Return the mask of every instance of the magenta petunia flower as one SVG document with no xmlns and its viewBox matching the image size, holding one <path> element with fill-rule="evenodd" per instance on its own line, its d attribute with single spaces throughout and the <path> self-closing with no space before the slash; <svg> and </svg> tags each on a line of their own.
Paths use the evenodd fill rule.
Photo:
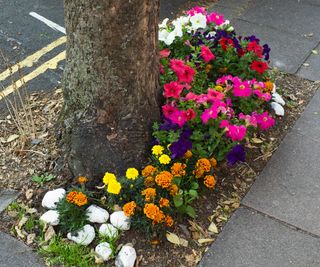
<svg viewBox="0 0 320 267">
<path fill-rule="evenodd" d="M 186 110 L 185 114 L 188 121 L 193 119 L 197 116 L 196 115 L 195 111 L 191 108 L 187 109 L 189 110 Z"/>
<path fill-rule="evenodd" d="M 224 99 L 225 95 L 224 94 L 213 89 L 209 88 L 208 91 L 207 96 L 209 101 L 221 100 Z"/>
<path fill-rule="evenodd" d="M 207 15 L 207 11 L 206 11 L 205 7 L 195 6 L 195 7 L 187 11 L 187 14 L 191 16 L 193 16 L 198 13 L 200 13 L 204 15 Z"/>
<path fill-rule="evenodd" d="M 162 111 L 164 116 L 169 119 L 171 116 L 177 109 L 175 104 L 166 104 L 162 106 Z"/>
<path fill-rule="evenodd" d="M 262 130 L 266 130 L 270 128 L 275 124 L 275 120 L 268 114 L 268 111 L 265 112 L 261 114 L 256 114 L 255 112 L 254 116 L 256 117 L 257 121 L 257 122 L 259 126 Z"/>
<path fill-rule="evenodd" d="M 177 109 L 177 110 L 172 113 L 169 118 L 172 122 L 178 125 L 182 128 L 187 121 L 187 117 L 185 111 L 182 111 Z"/>
<path fill-rule="evenodd" d="M 228 129 L 226 133 L 227 136 L 231 138 L 233 142 L 238 141 L 242 141 L 245 137 L 246 136 L 247 128 L 243 125 L 237 126 L 239 125 L 229 125 Z"/>
<path fill-rule="evenodd" d="M 232 92 L 234 96 L 241 97 L 249 97 L 251 95 L 252 91 L 250 84 L 248 81 L 243 81 L 245 82 L 235 82 L 233 88 L 233 92 Z"/>
<path fill-rule="evenodd" d="M 201 55 L 204 60 L 206 63 L 210 62 L 210 61 L 215 59 L 215 57 L 213 53 L 211 52 L 210 48 L 204 45 L 202 45 L 201 48 Z"/>
<path fill-rule="evenodd" d="M 201 119 L 204 124 L 207 124 L 209 120 L 209 119 L 213 119 L 217 118 L 218 114 L 218 110 L 213 108 L 213 106 L 207 109 L 205 109 L 205 110 L 201 115 Z"/>
<path fill-rule="evenodd" d="M 180 84 L 177 82 L 172 81 L 172 82 L 169 83 L 164 85 L 164 96 L 167 98 L 171 97 L 174 98 L 178 99 L 180 98 L 180 94 L 182 91 L 184 87 Z"/>
<path fill-rule="evenodd" d="M 171 59 L 170 62 L 170 67 L 176 74 L 178 78 L 178 82 L 190 84 L 192 81 L 195 74 L 195 70 L 191 67 L 187 65 L 181 60 L 175 59 Z"/>
<path fill-rule="evenodd" d="M 272 97 L 270 93 L 266 92 L 267 93 L 262 93 L 260 90 L 256 89 L 255 91 L 254 89 L 254 94 L 258 96 L 258 98 L 259 98 L 267 102 L 269 102 L 270 101 Z"/>
<path fill-rule="evenodd" d="M 207 22 L 208 24 L 213 22 L 214 23 L 219 26 L 220 25 L 224 23 L 225 22 L 224 15 L 214 12 L 211 13 L 211 14 L 207 16 Z"/>
</svg>

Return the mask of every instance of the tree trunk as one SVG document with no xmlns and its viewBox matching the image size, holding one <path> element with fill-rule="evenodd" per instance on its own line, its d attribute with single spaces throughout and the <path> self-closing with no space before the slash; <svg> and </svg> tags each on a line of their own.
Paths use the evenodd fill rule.
<svg viewBox="0 0 320 267">
<path fill-rule="evenodd" d="M 122 174 L 127 167 L 140 167 L 145 159 L 147 147 L 150 143 L 152 122 L 159 120 L 159 102 L 160 92 L 158 83 L 159 67 L 157 50 L 158 44 L 158 32 L 159 0 L 65 0 L 65 20 L 67 35 L 67 54 L 66 67 L 64 75 L 64 95 L 65 103 L 62 115 L 64 126 L 64 142 L 66 159 L 73 176 L 84 175 L 90 178 L 101 179 L 105 171 L 114 172 Z"/>
</svg>

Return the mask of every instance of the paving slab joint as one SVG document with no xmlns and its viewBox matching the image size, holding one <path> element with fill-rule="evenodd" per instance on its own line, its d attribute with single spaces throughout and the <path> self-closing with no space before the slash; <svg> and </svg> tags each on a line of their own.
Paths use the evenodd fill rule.
<svg viewBox="0 0 320 267">
<path fill-rule="evenodd" d="M 259 210 L 245 204 L 241 203 L 241 206 L 251 211 L 255 212 L 264 216 L 281 224 L 291 229 L 304 234 L 311 236 L 315 238 L 320 238 L 320 235 L 315 234 L 301 228 L 287 222 L 279 219 L 275 217 L 265 213 Z"/>
</svg>

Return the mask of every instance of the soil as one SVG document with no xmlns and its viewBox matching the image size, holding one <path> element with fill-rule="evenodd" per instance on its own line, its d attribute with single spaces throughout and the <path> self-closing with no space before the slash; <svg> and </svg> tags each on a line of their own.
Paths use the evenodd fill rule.
<svg viewBox="0 0 320 267">
<path fill-rule="evenodd" d="M 168 242 L 164 236 L 151 242 L 149 238 L 145 237 L 141 230 L 133 229 L 127 232 L 120 238 L 120 243 L 133 243 L 139 256 L 137 266 L 196 266 L 205 250 L 216 239 L 217 234 L 212 232 L 220 232 L 232 214 L 240 205 L 240 201 L 264 167 L 286 134 L 292 127 L 319 86 L 318 82 L 313 82 L 291 75 L 278 73 L 276 81 L 278 89 L 286 101 L 286 113 L 284 117 L 278 117 L 276 125 L 271 130 L 256 137 L 256 143 L 247 144 L 247 162 L 231 168 L 223 162 L 218 168 L 218 181 L 216 187 L 213 191 L 205 190 L 200 195 L 194 206 L 197 212 L 197 218 L 193 220 L 186 218 L 179 218 L 171 231 L 180 238 L 185 239 L 188 243 L 187 247 L 174 245 Z M 43 195 L 48 189 L 66 186 L 72 183 L 69 176 L 60 168 L 58 163 L 61 154 L 56 141 L 59 134 L 54 127 L 63 103 L 61 89 L 57 89 L 52 93 L 37 93 L 30 96 L 28 101 L 24 101 L 24 110 L 16 109 L 15 114 L 0 117 L 0 167 L 1 171 L 0 178 L 0 188 L 7 188 L 19 190 L 23 192 L 17 201 L 28 207 L 37 209 L 35 216 L 42 213 L 41 200 Z M 6 211 L 0 215 L 0 230 L 14 234 L 13 228 L 17 225 L 19 220 L 16 215 L 9 211 Z M 54 174 L 56 178 L 40 186 L 31 180 L 34 174 L 40 175 L 46 173 Z M 23 124 L 31 123 L 26 114 L 32 114 L 33 127 L 25 127 L 21 130 Z M 217 228 L 209 232 L 208 228 L 212 221 Z M 33 242 L 32 246 L 38 246 Z"/>
</svg>

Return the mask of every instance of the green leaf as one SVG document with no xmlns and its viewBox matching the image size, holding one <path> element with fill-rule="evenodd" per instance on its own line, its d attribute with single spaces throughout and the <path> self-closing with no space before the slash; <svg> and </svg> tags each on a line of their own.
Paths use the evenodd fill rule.
<svg viewBox="0 0 320 267">
<path fill-rule="evenodd" d="M 175 195 L 173 198 L 174 203 L 175 207 L 181 207 L 183 204 L 183 199 L 181 195 Z"/>
<path fill-rule="evenodd" d="M 186 214 L 193 218 L 197 217 L 196 216 L 196 213 L 193 207 L 189 206 L 186 206 L 185 210 Z"/>
<path fill-rule="evenodd" d="M 198 189 L 199 188 L 199 184 L 196 182 L 192 182 L 191 187 L 191 189 Z"/>
<path fill-rule="evenodd" d="M 193 197 L 194 198 L 196 198 L 198 195 L 197 191 L 192 189 L 189 190 L 189 195 Z"/>
</svg>

